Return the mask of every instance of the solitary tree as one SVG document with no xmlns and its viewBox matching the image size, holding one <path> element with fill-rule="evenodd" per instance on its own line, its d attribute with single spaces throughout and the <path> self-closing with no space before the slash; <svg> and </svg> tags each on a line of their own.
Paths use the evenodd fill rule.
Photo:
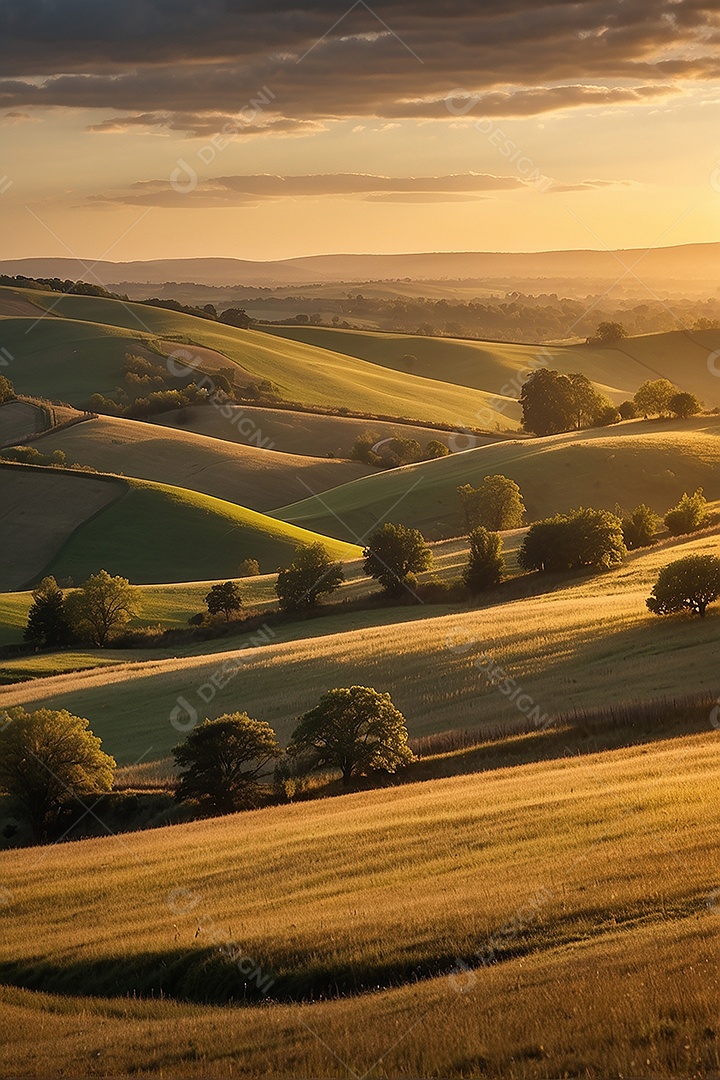
<svg viewBox="0 0 720 1080">
<path fill-rule="evenodd" d="M 476 488 L 469 484 L 462 485 L 457 490 L 460 498 L 467 531 L 470 532 L 479 527 L 494 531 L 500 531 L 520 527 L 525 511 L 525 506 L 517 482 L 499 474 L 486 476 L 480 486 Z"/>
<path fill-rule="evenodd" d="M 175 747 L 173 751 L 175 762 L 181 771 L 176 796 L 181 801 L 195 801 L 215 812 L 224 814 L 257 804 L 262 791 L 261 777 L 272 760 L 280 756 L 281 751 L 274 731 L 266 722 L 252 719 L 245 713 L 224 714 L 215 720 L 206 720 L 192 731 L 185 742 Z"/>
<path fill-rule="evenodd" d="M 586 508 L 580 508 L 565 514 L 559 514 L 532 525 L 525 537 L 518 558 L 520 564 L 525 570 L 552 571 L 564 571 L 586 567 L 597 569 L 608 569 L 620 564 L 627 553 L 620 519 L 609 511 Z"/>
<path fill-rule="evenodd" d="M 322 696 L 317 706 L 303 715 L 293 733 L 288 753 L 305 763 L 306 768 L 334 767 L 341 770 L 343 786 L 349 785 L 353 776 L 365 774 L 371 769 L 393 773 L 414 759 L 407 741 L 406 720 L 392 702 L 390 695 L 367 687 L 353 686 L 330 690 Z"/>
<path fill-rule="evenodd" d="M 223 614 L 227 621 L 242 608 L 243 600 L 239 586 L 233 581 L 228 581 L 213 585 L 204 599 L 208 609 L 208 613 L 212 616 Z"/>
<path fill-rule="evenodd" d="M 599 323 L 593 336 L 588 339 L 588 343 L 597 344 L 613 344 L 629 336 L 627 330 L 621 323 L 610 321 L 604 321 Z"/>
<path fill-rule="evenodd" d="M 720 597 L 720 557 L 709 555 L 696 555 L 682 558 L 667 565 L 661 570 L 651 595 L 647 600 L 647 605 L 650 611 L 659 615 L 675 613 L 686 609 L 704 617 L 708 605 Z"/>
<path fill-rule="evenodd" d="M 289 567 L 279 571 L 276 590 L 281 608 L 285 610 L 300 610 L 314 607 L 322 596 L 329 595 L 338 589 L 344 580 L 342 564 L 333 560 L 320 541 L 297 548 L 293 562 Z"/>
<path fill-rule="evenodd" d="M 702 527 L 708 522 L 707 503 L 701 487 L 690 496 L 685 492 L 676 506 L 667 512 L 664 519 L 665 524 L 672 535 L 685 535 Z"/>
<path fill-rule="evenodd" d="M 87 720 L 73 715 L 67 711 L 43 709 L 28 713 L 21 706 L 8 710 L 0 727 L 0 792 L 9 796 L 18 816 L 29 823 L 35 841 L 44 842 L 52 837 L 64 811 L 75 801 L 111 789 L 116 762 L 101 750 L 101 740 L 92 734 Z"/>
<path fill-rule="evenodd" d="M 432 554 L 419 530 L 387 522 L 370 536 L 364 551 L 364 573 L 378 580 L 384 591 L 388 594 L 394 596 L 400 595 L 405 588 L 413 583 L 414 575 L 429 569 L 432 564 Z"/>
<path fill-rule="evenodd" d="M 640 387 L 634 396 L 633 401 L 639 414 L 646 418 L 653 416 L 664 416 L 670 411 L 670 402 L 674 395 L 679 392 L 677 387 L 667 379 L 659 379 L 646 382 Z"/>
<path fill-rule="evenodd" d="M 470 593 L 479 593 L 495 587 L 502 581 L 505 565 L 502 553 L 502 540 L 497 532 L 490 532 L 481 526 L 471 532 L 469 537 L 470 547 L 468 562 L 463 575 L 463 581 L 466 588 Z"/>
<path fill-rule="evenodd" d="M 702 411 L 702 404 L 698 398 L 693 394 L 688 392 L 678 392 L 671 397 L 668 403 L 669 410 L 678 418 L 689 418 L 696 415 Z"/>
<path fill-rule="evenodd" d="M 49 576 L 44 578 L 32 594 L 33 600 L 29 611 L 27 625 L 24 632 L 24 639 L 33 644 L 46 647 L 62 647 L 70 642 L 72 635 L 70 624 L 66 615 L 64 597 L 54 578 Z"/>
<path fill-rule="evenodd" d="M 430 440 L 426 445 L 424 456 L 426 460 L 432 460 L 450 455 L 450 450 L 448 446 L 439 440 Z"/>
<path fill-rule="evenodd" d="M 107 571 L 102 570 L 87 579 L 81 587 L 67 596 L 66 609 L 72 629 L 81 636 L 87 636 L 97 647 L 104 647 L 112 634 L 122 628 L 136 613 L 138 591 L 123 577 L 110 575 Z"/>
<path fill-rule="evenodd" d="M 627 548 L 631 550 L 647 546 L 653 543 L 661 519 L 651 508 L 644 504 L 640 504 L 628 515 L 623 517 L 622 522 L 623 537 Z"/>
</svg>

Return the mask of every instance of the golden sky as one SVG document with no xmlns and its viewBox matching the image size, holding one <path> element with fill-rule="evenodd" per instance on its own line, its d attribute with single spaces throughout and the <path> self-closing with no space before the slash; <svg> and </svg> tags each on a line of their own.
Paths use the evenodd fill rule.
<svg viewBox="0 0 720 1080">
<path fill-rule="evenodd" d="M 267 260 L 316 253 L 634 247 L 720 240 L 720 19 L 715 5 L 691 0 L 491 0 L 481 3 L 308 3 L 300 11 L 287 3 L 209 1 L 3 0 L 0 11 L 3 62 L 0 83 L 0 259 L 48 255 L 117 260 L 213 255 Z"/>
</svg>

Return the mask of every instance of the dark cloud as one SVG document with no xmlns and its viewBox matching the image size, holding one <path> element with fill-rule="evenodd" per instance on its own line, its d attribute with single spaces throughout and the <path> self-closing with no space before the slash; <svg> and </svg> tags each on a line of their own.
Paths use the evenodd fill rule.
<svg viewBox="0 0 720 1080">
<path fill-rule="evenodd" d="M 231 176 L 208 179 L 193 183 L 191 190 L 174 191 L 167 180 L 138 181 L 128 190 L 114 194 L 91 196 L 90 203 L 97 205 L 144 205 L 164 207 L 191 207 L 200 208 L 256 205 L 259 200 L 333 196 L 358 197 L 372 201 L 397 202 L 445 202 L 482 198 L 482 192 L 519 189 L 525 186 L 519 177 L 474 173 L 416 177 L 390 177 L 365 174 L 349 174 L 339 173 L 290 176 L 263 174 L 252 176 Z"/>
<path fill-rule="evenodd" d="M 124 120 L 108 119 L 105 127 L 152 114 L 156 125 L 203 135 L 212 126 L 207 117 L 237 115 L 265 85 L 273 91 L 273 103 L 264 108 L 260 130 L 270 123 L 298 124 L 350 117 L 445 117 L 444 98 L 459 85 L 484 99 L 478 106 L 489 115 L 526 115 L 579 105 L 643 103 L 678 79 L 716 79 L 720 74 L 717 44 L 720 20 L 716 0 L 497 0 L 437 3 L 429 0 L 391 0 L 376 8 L 360 0 L 348 10 L 334 0 L 311 0 L 300 8 L 287 2 L 239 0 L 126 0 L 122 4 L 93 0 L 3 0 L 0 5 L 1 107 L 44 106 L 91 107 L 128 113 Z"/>
</svg>

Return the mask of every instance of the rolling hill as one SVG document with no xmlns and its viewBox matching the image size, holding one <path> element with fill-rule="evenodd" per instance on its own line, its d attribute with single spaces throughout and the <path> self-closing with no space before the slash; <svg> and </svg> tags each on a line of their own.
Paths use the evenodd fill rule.
<svg viewBox="0 0 720 1080">
<path fill-rule="evenodd" d="M 135 420 L 101 416 L 32 441 L 43 454 L 62 449 L 68 462 L 89 466 L 101 472 L 111 472 L 186 488 L 260 511 L 266 511 L 284 502 L 306 497 L 309 491 L 320 492 L 376 471 L 359 463 L 285 453 L 204 436 L 187 430 L 159 426 Z M 217 410 L 205 405 L 200 411 L 208 410 L 217 416 Z M 219 417 L 220 424 L 233 428 L 224 418 Z"/>
<path fill-rule="evenodd" d="M 720 406 L 720 364 L 712 360 L 720 356 L 720 330 L 683 331 L 626 338 L 611 348 L 586 345 L 538 346 L 364 331 L 345 330 L 308 326 L 275 326 L 264 328 L 268 333 L 346 354 L 389 368 L 431 378 L 441 377 L 449 382 L 507 395 L 509 386 L 519 396 L 519 387 L 537 358 L 563 373 L 582 372 L 616 403 L 631 397 L 642 383 L 650 379 L 668 378 L 682 389 L 697 394 L 709 409 Z M 509 411 L 512 416 L 519 415 L 515 408 Z"/>
<path fill-rule="evenodd" d="M 690 420 L 658 421 L 629 421 L 612 427 L 521 441 L 506 441 L 427 462 L 369 476 L 322 494 L 322 505 L 312 498 L 272 512 L 275 517 L 347 540 L 363 534 L 380 519 L 390 515 L 391 520 L 421 529 L 430 540 L 459 535 L 464 530 L 456 487 L 469 482 L 477 486 L 486 475 L 500 473 L 518 482 L 524 498 L 529 522 L 582 505 L 611 509 L 618 503 L 628 511 L 643 501 L 662 514 L 684 493 L 703 486 L 708 499 L 720 499 L 720 416 L 705 417 Z"/>
<path fill-rule="evenodd" d="M 389 438 L 399 434 L 406 438 L 416 439 L 423 446 L 431 439 L 453 447 L 458 439 L 453 431 L 398 422 L 361 419 L 349 416 L 323 415 L 289 409 L 276 409 L 243 404 L 232 408 L 232 415 L 228 418 L 210 405 L 193 405 L 181 410 L 160 414 L 152 418 L 152 423 L 229 441 L 260 444 L 289 455 L 306 455 L 327 458 L 329 453 L 338 458 L 348 458 L 357 437 L 370 429 L 377 432 L 380 438 Z M 500 441 L 500 436 L 478 436 L 462 433 L 462 448 L 485 445 Z"/>
<path fill-rule="evenodd" d="M 15 1078 L 20 1052 L 29 1077 L 62 1067 L 63 1075 L 86 1075 L 88 1058 L 104 1075 L 129 1076 L 150 1068 L 172 1075 L 221 1078 L 241 1060 L 245 1077 L 287 1075 L 328 1076 L 385 1074 L 390 1076 L 483 1075 L 537 1080 L 550 1075 L 637 1075 L 636 1060 L 651 1061 L 654 1076 L 709 1075 L 718 1059 L 715 1037 L 717 963 L 716 842 L 720 813 L 715 795 L 720 779 L 712 732 L 643 747 L 353 795 L 47 848 L 37 875 L 38 850 L 0 852 L 4 905 L 0 1069 Z"/>
<path fill-rule="evenodd" d="M 269 379 L 283 399 L 303 405 L 343 408 L 346 412 L 405 418 L 431 424 L 439 422 L 463 426 L 477 426 L 476 414 L 489 409 L 489 426 L 517 427 L 517 422 L 497 394 L 457 387 L 444 382 L 396 372 L 354 358 L 277 338 L 254 330 L 243 330 L 165 309 L 78 295 L 8 290 L 13 295 L 25 296 L 50 314 L 40 320 L 7 317 L 0 319 L 5 346 L 13 356 L 13 379 L 17 392 L 67 401 L 83 408 L 94 391 L 111 395 L 119 381 L 126 352 L 159 353 L 163 341 L 165 353 L 180 345 L 193 344 L 225 357 L 239 368 L 240 380 Z M 203 366 L 203 353 L 199 352 L 196 366 Z"/>
<path fill-rule="evenodd" d="M 573 580 L 547 579 L 554 591 L 487 607 L 411 607 L 398 615 L 384 610 L 381 628 L 376 613 L 354 613 L 339 614 L 307 624 L 306 639 L 247 648 L 247 639 L 233 649 L 223 642 L 222 655 L 207 653 L 57 677 L 0 689 L 0 708 L 16 704 L 65 708 L 89 718 L 93 729 L 120 763 L 127 764 L 148 753 L 148 761 L 166 758 L 177 734 L 167 721 L 179 698 L 192 702 L 204 717 L 241 709 L 272 724 L 286 741 L 296 718 L 328 688 L 361 683 L 391 692 L 414 737 L 463 727 L 513 730 L 522 717 L 513 701 L 492 687 L 474 662 L 488 653 L 515 678 L 542 713 L 552 717 L 577 709 L 593 708 L 640 698 L 706 690 L 717 694 L 716 652 L 720 644 L 720 615 L 711 612 L 707 619 L 676 618 L 663 620 L 649 614 L 644 602 L 661 567 L 684 554 L 718 554 L 718 533 L 665 544 L 634 554 L 617 571 Z M 223 663 L 240 664 L 240 672 L 205 705 L 194 693 Z"/>
<path fill-rule="evenodd" d="M 10 539 L 9 554 L 0 565 L 0 589 L 20 589 L 47 574 L 80 582 L 101 568 L 137 583 L 187 581 L 202 575 L 217 578 L 233 576 L 243 558 L 256 557 L 265 573 L 289 562 L 299 543 L 322 540 L 335 558 L 354 558 L 360 553 L 356 547 L 280 523 L 254 511 L 186 489 L 134 479 L 30 466 L 0 465 L 0 491 L 3 497 L 0 521 L 5 537 Z"/>
</svg>

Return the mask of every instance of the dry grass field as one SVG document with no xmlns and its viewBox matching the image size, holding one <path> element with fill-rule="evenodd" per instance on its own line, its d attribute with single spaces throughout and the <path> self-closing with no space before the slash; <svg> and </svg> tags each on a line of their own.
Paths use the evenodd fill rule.
<svg viewBox="0 0 720 1080">
<path fill-rule="evenodd" d="M 67 1076 L 107 1075 L 258 1076 L 509 1076 L 534 1080 L 559 1075 L 706 1076 L 720 1065 L 717 1024 L 718 907 L 717 902 L 718 763 L 714 731 L 626 750 L 372 792 L 52 848 L 0 853 L 4 890 L 2 977 L 2 1071 L 5 1076 L 45 1076 L 49 1067 Z M 127 1000 L 132 990 L 166 1000 Z"/>
</svg>

